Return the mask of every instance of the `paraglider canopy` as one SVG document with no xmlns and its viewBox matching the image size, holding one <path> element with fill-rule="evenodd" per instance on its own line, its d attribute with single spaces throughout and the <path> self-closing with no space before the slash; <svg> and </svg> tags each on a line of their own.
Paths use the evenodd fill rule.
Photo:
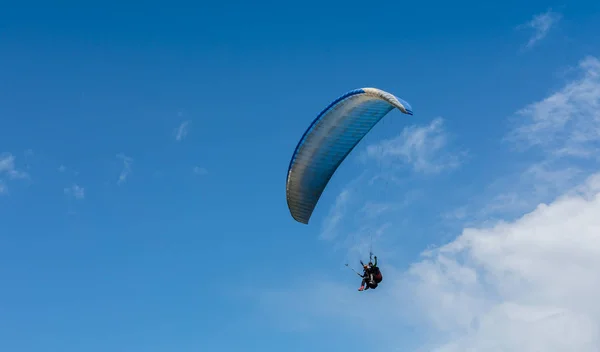
<svg viewBox="0 0 600 352">
<path fill-rule="evenodd" d="M 293 218 L 300 223 L 307 224 L 327 184 L 339 166 L 347 156 L 371 129 L 388 113 L 395 108 L 405 114 L 412 115 L 412 110 L 409 104 L 391 94 L 376 88 L 362 88 L 350 91 L 335 100 L 320 113 L 304 133 L 293 154 L 288 169 L 286 187 L 286 194 L 288 207 Z"/>
</svg>

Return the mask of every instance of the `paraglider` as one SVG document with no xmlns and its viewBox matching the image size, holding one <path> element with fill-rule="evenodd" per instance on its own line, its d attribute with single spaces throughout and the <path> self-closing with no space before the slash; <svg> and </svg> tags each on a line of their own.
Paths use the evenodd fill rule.
<svg viewBox="0 0 600 352">
<path fill-rule="evenodd" d="M 352 269 L 356 274 L 362 278 L 361 285 L 358 291 L 362 291 L 370 289 L 374 289 L 378 287 L 382 280 L 382 275 L 380 270 L 377 264 L 377 256 L 374 256 L 374 264 L 370 258 L 369 263 L 365 264 L 361 260 L 360 262 L 363 267 L 363 274 L 360 274 L 353 269 Z M 348 264 L 345 265 L 348 266 Z"/>
<path fill-rule="evenodd" d="M 292 217 L 298 222 L 308 224 L 314 210 L 329 181 L 337 169 L 353 149 L 378 122 L 393 109 L 397 109 L 408 115 L 413 115 L 412 110 L 409 104 L 391 94 L 376 88 L 360 88 L 348 92 L 338 98 L 328 105 L 315 119 L 304 133 L 296 147 L 289 164 L 286 183 L 286 195 L 288 207 Z M 377 255 L 373 264 L 371 251 L 368 265 L 361 262 L 363 266 L 362 274 L 351 268 L 362 280 L 359 291 L 377 288 L 382 279 L 382 275 L 377 263 Z"/>
<path fill-rule="evenodd" d="M 286 195 L 288 207 L 292 217 L 300 223 L 307 224 L 323 192 L 334 173 L 347 156 L 371 129 L 387 114 L 395 108 L 405 114 L 412 115 L 412 110 L 409 104 L 391 94 L 376 88 L 360 88 L 346 93 L 335 100 L 320 113 L 304 133 L 295 149 L 288 167 L 286 186 Z"/>
</svg>

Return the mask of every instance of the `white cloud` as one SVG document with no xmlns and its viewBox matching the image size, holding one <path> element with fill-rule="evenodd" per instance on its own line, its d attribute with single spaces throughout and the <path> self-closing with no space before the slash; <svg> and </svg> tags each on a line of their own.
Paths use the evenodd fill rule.
<svg viewBox="0 0 600 352">
<path fill-rule="evenodd" d="M 477 211 L 470 210 L 472 217 L 487 222 L 499 217 L 510 217 L 532 211 L 539 202 L 548 201 L 572 187 L 583 180 L 587 174 L 581 169 L 571 166 L 567 163 L 556 164 L 547 160 L 543 160 L 532 164 L 514 174 L 502 177 L 490 185 L 489 189 L 500 192 L 490 197 L 488 193 L 479 198 L 486 203 L 482 205 L 473 200 L 469 205 Z"/>
<path fill-rule="evenodd" d="M 208 174 L 208 170 L 205 168 L 200 167 L 196 166 L 193 169 L 194 174 L 199 175 L 204 175 Z"/>
<path fill-rule="evenodd" d="M 367 201 L 364 205 L 361 210 L 365 217 L 369 219 L 375 218 L 382 214 L 387 212 L 393 210 L 395 206 L 395 204 L 391 202 L 383 202 Z"/>
<path fill-rule="evenodd" d="M 399 162 L 410 164 L 414 171 L 424 173 L 438 173 L 444 170 L 457 168 L 463 160 L 465 152 L 454 153 L 444 150 L 448 144 L 448 136 L 444 129 L 444 122 L 442 118 L 436 118 L 429 125 L 422 127 L 414 126 L 406 127 L 399 136 L 389 140 L 385 140 L 377 144 L 368 146 L 366 151 L 366 155 L 379 161 L 388 166 L 394 165 Z"/>
<path fill-rule="evenodd" d="M 580 76 L 566 85 L 561 89 L 543 100 L 531 104 L 516 112 L 519 125 L 507 138 L 513 141 L 518 142 L 519 146 L 527 148 L 536 146 L 550 152 L 556 157 L 566 156 L 587 158 L 592 157 L 596 158 L 598 154 L 598 142 L 600 142 L 600 59 L 593 57 L 587 57 L 578 64 Z"/>
<path fill-rule="evenodd" d="M 62 164 L 57 168 L 58 172 L 63 173 L 68 172 L 72 174 L 72 175 L 76 177 L 78 176 L 80 172 L 70 167 L 65 166 L 65 165 Z"/>
<path fill-rule="evenodd" d="M 489 229 L 467 229 L 453 242 L 430 253 L 430 259 L 414 264 L 409 271 L 412 293 L 419 304 L 418 311 L 426 317 L 428 327 L 448 340 L 439 351 L 490 350 L 523 351 L 600 351 L 600 305 L 595 296 L 600 290 L 600 218 L 600 189 L 595 181 L 600 175 L 590 179 L 578 193 L 565 196 L 548 205 L 542 204 L 534 211 L 511 223 L 500 223 Z"/>
<path fill-rule="evenodd" d="M 122 153 L 121 153 L 117 155 L 117 158 L 121 159 L 123 163 L 123 168 L 120 174 L 118 179 L 117 184 L 121 185 L 125 182 L 132 171 L 132 167 L 133 159 L 129 157 Z"/>
<path fill-rule="evenodd" d="M 29 177 L 27 173 L 18 169 L 15 164 L 15 157 L 12 153 L 0 153 L 0 194 L 6 194 L 8 191 L 8 187 L 6 183 L 7 180 L 12 180 L 25 179 Z"/>
<path fill-rule="evenodd" d="M 488 191 L 477 201 L 471 200 L 469 212 L 473 217 L 485 222 L 495 215 L 504 216 L 530 211 L 540 202 L 548 201 L 584 180 L 586 176 L 600 167 L 600 85 L 600 59 L 588 57 L 579 62 L 577 76 L 557 91 L 545 98 L 532 103 L 517 111 L 513 117 L 514 127 L 506 136 L 505 141 L 511 142 L 518 152 L 534 152 L 536 157 L 531 163 L 515 173 L 502 175 L 488 187 Z M 489 193 L 493 190 L 497 192 L 490 201 Z"/>
<path fill-rule="evenodd" d="M 15 165 L 15 157 L 10 153 L 2 153 L 0 156 L 0 176 L 4 175 L 11 179 L 18 179 L 27 178 L 28 174 L 24 172 L 17 169 Z"/>
<path fill-rule="evenodd" d="M 181 123 L 178 128 L 175 129 L 175 137 L 176 141 L 182 141 L 187 135 L 188 134 L 190 121 L 186 120 Z"/>
<path fill-rule="evenodd" d="M 550 8 L 549 10 L 541 14 L 536 15 L 528 22 L 522 25 L 518 26 L 518 28 L 525 28 L 532 29 L 533 33 L 526 45 L 528 48 L 531 47 L 541 40 L 545 38 L 551 29 L 559 22 L 562 17 L 561 13 L 553 12 Z"/>
<path fill-rule="evenodd" d="M 600 288 L 600 202 L 600 173 L 586 183 L 548 205 L 543 205 L 513 222 L 500 222 L 490 228 L 467 228 L 454 241 L 440 248 L 424 252 L 424 259 L 415 263 L 404 273 L 383 262 L 384 284 L 373 293 L 378 298 L 369 302 L 369 314 L 378 324 L 370 324 L 370 319 L 359 319 L 365 298 L 357 293 L 355 286 L 310 278 L 315 284 L 305 289 L 295 287 L 264 292 L 260 295 L 266 313 L 277 319 L 277 325 L 309 330 L 311 321 L 330 322 L 329 326 L 340 326 L 345 330 L 369 331 L 380 344 L 371 343 L 372 351 L 388 351 L 397 346 L 406 351 L 403 339 L 399 338 L 399 327 L 411 324 L 423 330 L 428 351 L 517 351 L 521 352 L 600 351 L 600 302 L 596 299 Z"/>
<path fill-rule="evenodd" d="M 342 191 L 337 197 L 334 204 L 330 210 L 328 215 L 324 221 L 322 227 L 321 238 L 327 240 L 331 240 L 336 237 L 338 233 L 337 228 L 338 224 L 343 220 L 346 210 L 346 206 L 351 198 L 351 191 L 347 188 Z"/>
<path fill-rule="evenodd" d="M 85 195 L 85 191 L 84 188 L 76 184 L 73 184 L 73 185 L 69 187 L 64 189 L 64 192 L 66 195 L 74 197 L 76 199 L 80 200 L 84 199 Z"/>
</svg>

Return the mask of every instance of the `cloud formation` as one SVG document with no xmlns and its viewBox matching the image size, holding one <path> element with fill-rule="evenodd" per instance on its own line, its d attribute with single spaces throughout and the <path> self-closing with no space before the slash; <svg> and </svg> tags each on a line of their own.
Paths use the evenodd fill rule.
<svg viewBox="0 0 600 352">
<path fill-rule="evenodd" d="M 586 57 L 579 62 L 574 73 L 574 78 L 557 91 L 516 111 L 511 118 L 513 126 L 504 139 L 516 153 L 515 157 L 526 156 L 532 161 L 515 172 L 501 175 L 489 185 L 485 192 L 465 206 L 470 220 L 481 223 L 497 217 L 514 216 L 533 210 L 538 203 L 550 200 L 581 182 L 600 167 L 600 109 L 600 60 L 595 57 Z"/>
<path fill-rule="evenodd" d="M 76 184 L 73 184 L 73 185 L 64 189 L 64 193 L 69 196 L 73 197 L 78 200 L 83 200 L 85 196 L 85 192 L 84 188 Z"/>
<path fill-rule="evenodd" d="M 123 168 L 119 176 L 117 183 L 119 185 L 123 184 L 125 182 L 132 171 L 132 167 L 133 159 L 129 157 L 122 153 L 121 153 L 117 155 L 117 158 L 121 159 L 123 163 Z"/>
<path fill-rule="evenodd" d="M 543 100 L 531 104 L 516 112 L 520 125 L 508 136 L 514 141 L 519 143 L 520 147 L 525 148 L 538 147 L 556 157 L 566 156 L 573 157 L 597 157 L 600 138 L 600 60 L 595 57 L 587 57 L 580 61 L 577 67 L 578 77 L 558 91 Z"/>
<path fill-rule="evenodd" d="M 436 250 L 426 253 L 429 258 L 414 264 L 408 271 L 408 282 L 397 285 L 412 289 L 413 302 L 418 304 L 417 310 L 424 316 L 427 327 L 438 336 L 441 343 L 436 351 L 495 350 L 518 351 L 600 351 L 600 305 L 595 297 L 600 287 L 600 231 L 600 219 L 597 215 L 600 210 L 600 174 L 595 174 L 582 186 L 549 205 L 542 204 L 534 211 L 511 223 L 500 222 L 495 227 L 482 229 L 468 228 L 454 241 Z"/>
<path fill-rule="evenodd" d="M 328 215 L 324 221 L 322 227 L 321 238 L 327 240 L 331 240 L 337 236 L 337 227 L 338 225 L 345 215 L 346 207 L 351 198 L 351 190 L 348 188 L 346 188 L 337 196 L 334 204 L 331 208 Z"/>
<path fill-rule="evenodd" d="M 190 121 L 186 120 L 181 123 L 178 128 L 176 128 L 174 133 L 176 141 L 182 141 L 187 135 L 188 134 Z"/>
<path fill-rule="evenodd" d="M 525 46 L 529 48 L 534 46 L 538 42 L 546 37 L 551 29 L 561 20 L 562 16 L 560 13 L 554 12 L 550 9 L 543 13 L 534 16 L 531 20 L 526 23 L 519 26 L 519 28 L 527 28 L 532 30 L 533 32 L 529 40 Z"/>
<path fill-rule="evenodd" d="M 28 177 L 28 173 L 18 170 L 15 165 L 15 156 L 10 153 L 2 153 L 0 156 L 0 175 L 4 175 L 10 179 L 20 179 Z"/>
<path fill-rule="evenodd" d="M 6 194 L 8 191 L 7 181 L 12 180 L 25 179 L 29 177 L 27 173 L 18 169 L 15 164 L 15 156 L 11 153 L 4 152 L 0 154 L 0 194 Z"/>
<path fill-rule="evenodd" d="M 465 152 L 455 153 L 444 150 L 448 145 L 448 137 L 444 127 L 444 120 L 441 118 L 436 118 L 428 126 L 411 126 L 404 128 L 400 135 L 392 139 L 382 141 L 382 142 L 368 146 L 366 152 L 367 156 L 375 159 L 389 166 L 394 165 L 410 165 L 414 171 L 422 173 L 438 173 L 442 171 L 459 167 L 465 155 Z"/>
</svg>

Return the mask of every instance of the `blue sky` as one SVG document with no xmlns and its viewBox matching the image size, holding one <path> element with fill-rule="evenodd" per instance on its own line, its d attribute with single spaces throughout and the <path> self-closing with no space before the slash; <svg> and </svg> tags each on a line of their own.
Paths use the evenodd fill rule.
<svg viewBox="0 0 600 352">
<path fill-rule="evenodd" d="M 0 280 L 0 349 L 8 351 L 193 351 L 217 349 L 227 351 L 403 351 L 501 347 L 508 351 L 562 350 L 550 332 L 574 325 L 577 332 L 561 340 L 568 350 L 599 350 L 600 306 L 587 292 L 595 292 L 600 262 L 581 263 L 582 280 L 558 286 L 556 277 L 573 278 L 573 272 L 559 272 L 589 254 L 600 254 L 597 235 L 583 233 L 600 225 L 590 211 L 597 190 L 600 90 L 600 5 L 590 1 L 569 4 L 535 1 L 492 5 L 479 2 L 405 4 L 390 2 L 364 6 L 364 2 L 304 2 L 300 4 L 213 3 L 195 7 L 182 3 L 137 5 L 107 1 L 99 5 L 76 3 L 55 7 L 35 2 L 5 5 L 0 16 Z M 285 175 L 295 144 L 318 112 L 340 94 L 359 87 L 379 87 L 411 103 L 415 116 L 391 112 L 360 144 L 333 177 L 308 226 L 293 222 L 285 202 Z M 370 241 L 384 271 L 384 282 L 376 291 L 358 293 L 359 280 L 343 265 L 367 257 Z M 562 259 L 567 263 L 553 272 L 524 270 Z M 560 316 L 543 329 L 530 322 L 543 315 Z M 527 282 L 528 291 L 506 291 L 518 282 Z M 553 210 L 586 208 L 578 212 Z M 544 227 L 548 218 L 557 225 Z"/>
</svg>

